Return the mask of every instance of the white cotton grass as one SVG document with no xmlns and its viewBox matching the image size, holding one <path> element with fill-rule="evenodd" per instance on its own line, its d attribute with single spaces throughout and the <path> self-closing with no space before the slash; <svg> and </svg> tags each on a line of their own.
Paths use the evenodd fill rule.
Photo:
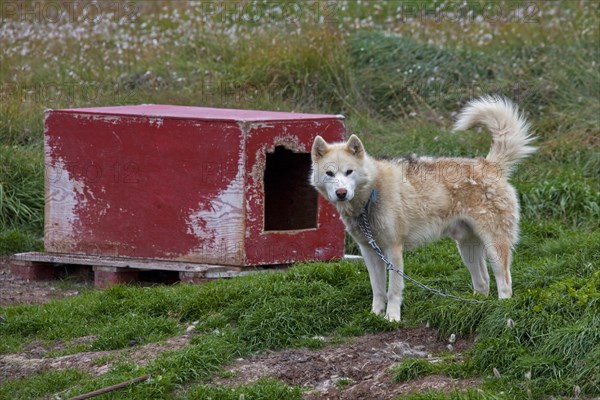
<svg viewBox="0 0 600 400">
<path fill-rule="evenodd" d="M 150 2 L 130 3 L 115 3 L 110 7 L 100 2 L 93 2 L 84 9 L 73 10 L 59 9 L 60 16 L 41 7 L 48 7 L 42 3 L 36 3 L 39 10 L 25 15 L 17 9 L 5 18 L 0 28 L 0 41 L 3 59 L 21 58 L 26 65 L 27 59 L 48 60 L 60 60 L 67 65 L 79 66 L 84 69 L 100 57 L 104 70 L 129 67 L 150 54 L 159 55 L 166 59 L 173 55 L 183 46 L 197 48 L 204 38 L 219 36 L 233 42 L 243 40 L 252 46 L 252 38 L 259 33 L 280 31 L 290 34 L 301 34 L 317 25 L 326 25 L 345 35 L 360 29 L 375 29 L 385 31 L 392 35 L 402 35 L 437 46 L 464 45 L 484 47 L 492 42 L 503 43 L 511 33 L 501 29 L 503 22 L 535 22 L 531 35 L 544 35 L 545 29 L 539 29 L 539 24 L 552 28 L 571 16 L 572 11 L 551 3 L 537 4 L 535 10 L 512 5 L 483 8 L 472 2 L 441 2 L 434 7 L 421 2 L 398 2 L 390 0 L 373 3 L 361 1 L 279 3 L 262 0 L 247 2 Z M 81 79 L 76 70 L 71 70 L 73 79 Z M 526 29 L 528 24 L 514 24 L 515 28 Z M 64 79 L 63 72 L 58 69 L 56 79 Z M 447 34 L 438 34 L 441 25 Z"/>
</svg>

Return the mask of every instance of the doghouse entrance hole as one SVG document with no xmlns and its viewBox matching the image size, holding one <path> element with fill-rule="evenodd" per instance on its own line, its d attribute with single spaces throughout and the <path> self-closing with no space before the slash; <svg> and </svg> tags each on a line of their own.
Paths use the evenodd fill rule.
<svg viewBox="0 0 600 400">
<path fill-rule="evenodd" d="M 266 167 L 264 177 L 265 199 L 265 210 L 264 231 L 295 230 L 317 228 L 318 194 L 309 183 L 309 177 L 311 166 L 311 158 L 309 153 L 295 153 L 281 146 L 276 146 L 274 152 L 266 154 Z"/>
</svg>

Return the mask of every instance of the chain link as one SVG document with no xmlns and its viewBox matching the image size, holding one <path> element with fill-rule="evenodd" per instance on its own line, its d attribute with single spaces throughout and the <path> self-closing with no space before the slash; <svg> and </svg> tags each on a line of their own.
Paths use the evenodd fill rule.
<svg viewBox="0 0 600 400">
<path fill-rule="evenodd" d="M 385 264 L 388 271 L 397 273 L 419 287 L 436 295 L 464 302 L 480 304 L 484 303 L 484 301 L 473 299 L 468 299 L 453 295 L 431 287 L 426 285 L 419 281 L 407 275 L 402 271 L 395 267 L 393 263 L 389 261 L 389 260 L 376 242 L 373 236 L 368 219 L 368 211 L 370 200 L 369 200 L 362 213 L 359 218 L 359 226 L 362 232 L 368 241 L 369 244 L 374 251 Z"/>
</svg>

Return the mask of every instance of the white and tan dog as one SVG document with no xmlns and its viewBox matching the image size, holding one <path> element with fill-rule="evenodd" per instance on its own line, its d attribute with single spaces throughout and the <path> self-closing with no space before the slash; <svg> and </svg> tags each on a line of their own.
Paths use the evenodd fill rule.
<svg viewBox="0 0 600 400">
<path fill-rule="evenodd" d="M 512 287 L 510 267 L 512 250 L 518 240 L 519 206 L 515 189 L 509 184 L 508 179 L 516 163 L 536 150 L 528 144 L 534 139 L 528 134 L 529 125 L 513 103 L 506 99 L 497 97 L 483 97 L 468 104 L 459 115 L 454 130 L 465 130 L 477 124 L 483 124 L 492 134 L 493 141 L 489 154 L 484 159 L 412 157 L 387 160 L 374 159 L 366 153 L 364 146 L 357 136 L 352 135 L 347 142 L 328 144 L 319 136 L 314 140 L 312 151 L 313 168 L 310 182 L 326 199 L 334 204 L 339 212 L 347 230 L 358 244 L 368 269 L 373 295 L 372 312 L 393 321 L 399 321 L 404 284 L 403 279 L 398 273 L 390 273 L 386 296 L 386 270 L 384 264 L 369 246 L 358 225 L 358 220 L 369 199 L 368 218 L 376 241 L 396 267 L 403 270 L 403 251 L 445 236 L 450 236 L 456 241 L 463 260 L 471 274 L 474 291 L 489 295 L 489 276 L 485 258 L 490 261 L 495 276 L 499 299 L 512 297 Z"/>
</svg>

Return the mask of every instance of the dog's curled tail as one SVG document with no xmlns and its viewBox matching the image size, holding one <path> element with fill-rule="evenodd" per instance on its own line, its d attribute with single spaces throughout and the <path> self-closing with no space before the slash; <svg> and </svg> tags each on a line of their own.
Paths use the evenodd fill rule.
<svg viewBox="0 0 600 400">
<path fill-rule="evenodd" d="M 518 162 L 535 152 L 536 148 L 529 144 L 535 139 L 528 133 L 530 126 L 523 115 L 519 113 L 518 107 L 505 97 L 485 96 L 468 103 L 460 113 L 454 126 L 453 130 L 465 130 L 479 124 L 483 125 L 492 133 L 492 145 L 486 159 L 494 163 L 501 169 L 503 176 L 508 178 Z"/>
</svg>

